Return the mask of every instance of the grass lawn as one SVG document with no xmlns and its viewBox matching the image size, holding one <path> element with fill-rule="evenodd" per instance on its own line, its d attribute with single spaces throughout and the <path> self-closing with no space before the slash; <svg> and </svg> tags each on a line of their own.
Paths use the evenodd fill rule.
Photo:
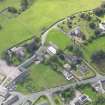
<svg viewBox="0 0 105 105">
<path fill-rule="evenodd" d="M 23 13 L 18 17 L 9 21 L 4 27 L 1 31 L 0 29 L 0 43 L 1 41 L 0 48 L 0 53 L 4 51 L 7 48 L 15 43 L 20 42 L 20 41 L 32 36 L 34 34 L 39 35 L 40 32 L 43 27 L 48 27 L 48 26 L 56 21 L 61 18 L 73 14 L 71 13 L 75 13 L 75 12 L 89 9 L 93 8 L 97 6 L 101 3 L 101 0 L 61 0 L 36 0 L 36 1 L 28 10 Z M 3 3 L 0 2 L 0 7 L 1 9 L 5 7 L 7 4 L 10 5 L 18 6 L 19 4 L 18 0 L 5 0 L 5 2 Z"/>
<path fill-rule="evenodd" d="M 48 88 L 54 87 L 65 84 L 69 83 L 64 77 L 53 70 L 48 66 L 42 65 L 44 64 L 40 64 L 38 65 L 33 65 L 28 69 L 30 69 L 29 74 L 30 72 L 29 77 L 30 79 L 26 81 L 22 84 L 18 84 L 17 86 L 17 90 L 22 92 L 24 93 L 28 93 L 31 92 L 27 90 L 30 90 L 26 88 L 29 87 L 31 87 L 34 91 L 38 91 Z"/>
<path fill-rule="evenodd" d="M 47 40 L 47 42 L 51 42 L 57 45 L 59 47 L 57 48 L 63 49 L 69 45 L 70 45 L 71 41 L 71 39 L 66 35 L 62 32 L 58 31 L 60 30 L 54 29 L 52 30 L 48 33 Z"/>
<path fill-rule="evenodd" d="M 98 95 L 95 91 L 94 92 L 90 86 L 87 86 L 83 88 L 82 91 L 83 93 L 87 95 L 94 101 L 97 95 Z"/>
</svg>

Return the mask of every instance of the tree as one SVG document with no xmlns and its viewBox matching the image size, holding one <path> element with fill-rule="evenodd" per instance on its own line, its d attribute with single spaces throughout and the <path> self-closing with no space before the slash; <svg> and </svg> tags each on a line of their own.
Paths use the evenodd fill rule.
<svg viewBox="0 0 105 105">
<path fill-rule="evenodd" d="M 94 22 L 90 22 L 92 23 L 89 23 L 89 27 L 92 29 L 95 29 L 96 28 L 96 24 Z"/>
<path fill-rule="evenodd" d="M 93 62 L 97 64 L 101 63 L 102 60 L 105 60 L 105 52 L 102 50 L 100 50 L 92 54 L 91 58 Z"/>
<path fill-rule="evenodd" d="M 102 31 L 101 29 L 96 29 L 95 32 L 96 37 L 100 36 L 100 35 Z"/>
<path fill-rule="evenodd" d="M 90 15 L 85 13 L 81 13 L 80 16 L 80 18 L 82 18 L 89 21 L 91 20 L 91 16 Z"/>
<path fill-rule="evenodd" d="M 102 16 L 104 13 L 104 11 L 102 7 L 99 7 L 94 9 L 94 13 L 98 16 Z"/>
<path fill-rule="evenodd" d="M 21 10 L 24 11 L 28 8 L 28 4 L 29 6 L 28 0 L 21 0 Z"/>
<path fill-rule="evenodd" d="M 69 51 L 73 51 L 73 45 L 69 45 L 65 48 Z"/>
<path fill-rule="evenodd" d="M 103 1 L 101 5 L 102 8 L 105 8 L 105 1 Z"/>
<path fill-rule="evenodd" d="M 75 47 L 74 47 L 73 51 L 75 55 L 79 57 L 83 57 L 83 52 L 79 49 L 81 48 Z"/>
<path fill-rule="evenodd" d="M 13 7 L 8 7 L 8 12 L 14 13 L 18 13 L 17 9 Z"/>
</svg>

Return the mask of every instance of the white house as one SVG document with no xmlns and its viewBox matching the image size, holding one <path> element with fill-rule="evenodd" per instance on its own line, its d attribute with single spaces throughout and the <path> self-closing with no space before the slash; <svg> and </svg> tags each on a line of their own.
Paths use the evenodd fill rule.
<svg viewBox="0 0 105 105">
<path fill-rule="evenodd" d="M 47 53 L 51 55 L 55 55 L 57 53 L 56 49 L 52 46 L 48 46 L 47 49 Z"/>
</svg>

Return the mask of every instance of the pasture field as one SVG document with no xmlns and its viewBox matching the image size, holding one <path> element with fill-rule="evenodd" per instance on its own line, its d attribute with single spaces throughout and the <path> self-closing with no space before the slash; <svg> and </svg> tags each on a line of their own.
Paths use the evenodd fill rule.
<svg viewBox="0 0 105 105">
<path fill-rule="evenodd" d="M 46 65 L 41 64 L 37 65 L 33 65 L 28 69 L 30 69 L 29 72 L 29 76 L 28 78 L 30 79 L 26 79 L 26 81 L 24 83 L 20 84 L 17 85 L 17 90 L 22 92 L 23 93 L 27 94 L 28 93 L 31 91 L 38 91 L 48 88 L 55 87 L 61 85 L 63 85 L 69 83 L 69 81 L 65 80 L 65 78 L 60 74 L 55 71 L 48 66 Z"/>
<path fill-rule="evenodd" d="M 60 30 L 55 29 L 51 30 L 48 34 L 47 39 L 48 44 L 50 42 L 56 45 L 57 45 L 57 47 L 63 50 L 64 49 L 69 45 L 73 42 L 72 41 L 70 37 L 66 35 L 62 32 L 58 31 Z"/>
<path fill-rule="evenodd" d="M 2 29 L 1 31 L 0 29 L 0 43 L 1 41 L 0 48 L 0 54 L 7 48 L 13 45 L 14 44 L 19 42 L 30 37 L 34 34 L 38 36 L 39 36 L 42 30 L 42 29 L 46 28 L 53 23 L 62 18 L 72 14 L 76 12 L 85 10 L 94 8 L 98 6 L 101 2 L 101 0 L 61 0 L 36 0 L 32 6 L 27 10 L 19 16 L 16 18 L 9 20 Z M 14 3 L 13 0 L 6 0 L 3 4 L 0 3 L 0 7 L 1 9 L 5 7 L 7 7 L 7 3 L 9 5 L 18 6 L 19 4 L 18 0 L 16 0 Z"/>
</svg>

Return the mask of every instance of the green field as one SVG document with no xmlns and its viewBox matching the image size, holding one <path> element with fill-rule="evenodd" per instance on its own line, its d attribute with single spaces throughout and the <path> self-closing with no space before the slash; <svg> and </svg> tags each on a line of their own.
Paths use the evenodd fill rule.
<svg viewBox="0 0 105 105">
<path fill-rule="evenodd" d="M 48 88 L 54 87 L 65 84 L 70 83 L 60 74 L 59 74 L 53 70 L 48 66 L 41 64 L 37 65 L 33 65 L 28 69 L 30 69 L 29 74 L 29 80 L 27 80 L 22 84 L 17 85 L 17 90 L 22 92 L 23 93 L 27 93 L 31 92 L 29 90 L 31 89 L 26 88 L 29 87 L 33 88 L 32 89 L 32 90 L 37 91 L 38 91 Z"/>
<path fill-rule="evenodd" d="M 54 29 L 52 30 L 48 33 L 47 40 L 48 43 L 51 42 L 56 45 L 57 45 L 57 47 L 63 50 L 64 49 L 66 49 L 64 48 L 71 44 L 71 42 L 72 42 L 70 38 L 62 32 L 58 31 L 60 30 Z"/>
<path fill-rule="evenodd" d="M 28 9 L 28 10 L 23 13 L 18 17 L 11 20 L 6 24 L 5 25 L 1 31 L 0 29 L 0 43 L 1 41 L 0 48 L 0 54 L 7 48 L 14 44 L 23 40 L 33 35 L 33 34 L 37 35 L 41 32 L 42 28 L 47 27 L 59 19 L 60 19 L 78 11 L 80 11 L 94 8 L 100 4 L 101 2 L 101 0 L 61 0 L 36 0 L 36 1 L 32 6 L 32 7 Z M 7 6 L 7 4 L 10 5 L 18 6 L 19 4 L 18 0 L 14 1 L 16 2 L 11 2 L 14 0 L 6 0 L 6 2 L 1 4 L 0 2 L 0 7 L 1 9 Z"/>
</svg>

